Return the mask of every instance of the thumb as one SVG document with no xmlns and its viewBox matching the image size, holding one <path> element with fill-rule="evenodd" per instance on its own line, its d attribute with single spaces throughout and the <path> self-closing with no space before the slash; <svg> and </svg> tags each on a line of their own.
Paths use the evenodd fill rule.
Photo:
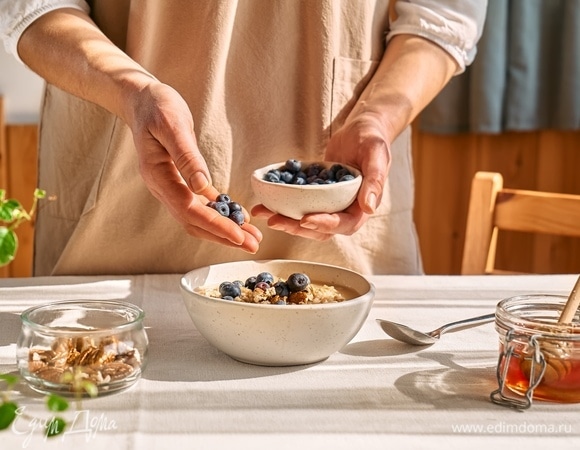
<svg viewBox="0 0 580 450">
<path fill-rule="evenodd" d="M 380 205 L 385 187 L 390 166 L 390 150 L 385 142 L 381 141 L 382 142 L 374 144 L 368 148 L 361 169 L 363 176 L 363 180 L 358 195 L 358 202 L 362 210 L 368 214 L 373 214 Z"/>
</svg>

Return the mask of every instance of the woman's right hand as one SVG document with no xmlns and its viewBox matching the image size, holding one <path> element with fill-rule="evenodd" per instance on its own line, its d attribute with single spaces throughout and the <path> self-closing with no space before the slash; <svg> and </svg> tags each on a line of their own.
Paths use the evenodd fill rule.
<svg viewBox="0 0 580 450">
<path fill-rule="evenodd" d="M 159 200 L 190 235 L 244 250 L 250 253 L 257 252 L 262 235 L 259 229 L 249 223 L 250 215 L 245 211 L 245 224 L 240 226 L 207 206 L 208 201 L 215 199 L 219 193 L 212 185 L 211 178 L 207 165 L 197 146 L 192 116 L 187 104 L 176 90 L 154 79 L 137 91 L 129 94 L 125 118 L 132 132 L 138 156 L 140 174 L 150 192 Z"/>
<path fill-rule="evenodd" d="M 261 232 L 248 222 L 241 226 L 205 205 L 210 200 L 214 200 L 218 193 L 212 185 L 208 168 L 197 147 L 192 116 L 186 102 L 174 89 L 160 82 L 109 40 L 86 13 L 77 9 L 61 8 L 49 12 L 36 19 L 23 33 L 18 44 L 18 52 L 25 64 L 48 82 L 72 94 L 101 106 L 125 121 L 131 129 L 138 156 L 139 169 L 146 186 L 190 235 L 255 253 L 262 238 Z M 246 222 L 250 215 L 245 211 Z"/>
</svg>

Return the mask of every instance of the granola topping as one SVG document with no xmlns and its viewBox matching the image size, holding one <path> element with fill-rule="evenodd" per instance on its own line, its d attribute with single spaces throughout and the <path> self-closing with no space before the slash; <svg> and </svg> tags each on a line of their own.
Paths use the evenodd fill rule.
<svg viewBox="0 0 580 450">
<path fill-rule="evenodd" d="M 114 337 L 107 337 L 100 340 L 88 337 L 79 337 L 77 338 L 56 338 L 49 349 L 43 348 L 31 348 L 29 352 L 28 369 L 31 374 L 46 381 L 61 384 L 72 384 L 75 377 L 80 377 L 98 386 L 114 381 L 122 380 L 134 374 L 141 367 L 141 356 L 137 348 L 133 347 L 131 342 L 121 341 Z"/>
</svg>

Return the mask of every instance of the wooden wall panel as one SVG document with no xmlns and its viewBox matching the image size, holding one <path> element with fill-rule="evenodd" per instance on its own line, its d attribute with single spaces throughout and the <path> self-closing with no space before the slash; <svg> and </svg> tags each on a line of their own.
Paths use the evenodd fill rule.
<svg viewBox="0 0 580 450">
<path fill-rule="evenodd" d="M 466 216 L 469 197 L 470 181 L 475 172 L 481 170 L 502 172 L 506 187 L 544 190 L 580 194 L 580 178 L 577 174 L 580 163 L 580 132 L 541 131 L 487 135 L 475 135 L 471 134 L 447 136 L 425 134 L 414 131 L 414 157 L 417 180 L 415 216 L 424 259 L 425 271 L 430 274 L 458 274 L 460 270 Z M 536 273 L 580 273 L 580 243 L 579 239 L 548 236 L 536 236 L 506 232 L 499 235 L 497 257 L 500 268 Z"/>
<path fill-rule="evenodd" d="M 27 210 L 32 206 L 33 196 L 37 181 L 37 125 L 6 125 L 5 130 L 5 157 L 1 162 L 8 174 L 1 184 L 7 192 L 7 197 L 18 199 Z M 0 276 L 21 277 L 31 276 L 32 272 L 33 238 L 33 225 L 28 222 L 20 225 L 17 231 L 19 245 L 16 259 L 0 272 Z"/>
</svg>

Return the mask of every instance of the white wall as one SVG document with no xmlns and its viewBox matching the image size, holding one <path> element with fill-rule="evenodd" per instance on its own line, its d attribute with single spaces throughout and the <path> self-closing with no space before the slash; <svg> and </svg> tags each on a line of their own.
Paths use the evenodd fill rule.
<svg viewBox="0 0 580 450">
<path fill-rule="evenodd" d="M 4 99 L 4 110 L 5 122 L 8 124 L 26 124 L 38 122 L 40 105 L 44 85 L 43 80 L 5 51 L 0 44 L 0 94 Z"/>
</svg>

